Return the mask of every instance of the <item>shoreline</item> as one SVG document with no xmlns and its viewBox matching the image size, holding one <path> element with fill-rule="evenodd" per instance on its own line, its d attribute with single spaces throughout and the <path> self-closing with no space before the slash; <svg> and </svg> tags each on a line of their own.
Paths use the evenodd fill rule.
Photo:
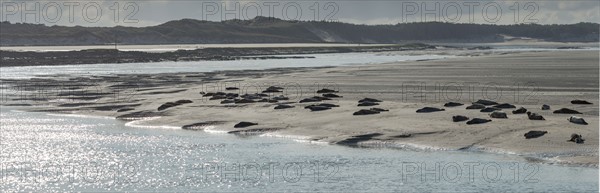
<svg viewBox="0 0 600 193">
<path fill-rule="evenodd" d="M 81 78 L 80 82 L 99 81 L 103 86 L 108 87 L 135 81 L 147 82 L 134 89 L 145 91 L 136 92 L 127 100 L 110 102 L 105 95 L 98 97 L 105 103 L 80 104 L 74 103 L 69 106 L 46 108 L 30 107 L 34 110 L 63 110 L 92 115 L 117 117 L 137 112 L 143 115 L 162 116 L 156 119 L 147 121 L 147 125 L 168 125 L 176 127 L 209 121 L 226 121 L 213 126 L 228 132 L 235 131 L 257 132 L 261 135 L 285 135 L 308 136 L 309 140 L 332 144 L 356 138 L 357 142 L 348 146 L 361 146 L 369 143 L 379 147 L 383 144 L 411 144 L 435 147 L 445 147 L 449 150 L 478 152 L 493 149 L 504 150 L 526 158 L 528 154 L 537 154 L 548 160 L 557 159 L 554 163 L 598 167 L 598 106 L 566 105 L 571 99 L 584 99 L 598 105 L 597 82 L 578 87 L 572 85 L 582 84 L 598 72 L 589 72 L 590 64 L 599 61 L 594 51 L 579 51 L 574 53 L 527 52 L 429 61 L 415 61 L 386 64 L 349 66 L 325 68 L 312 68 L 252 71 L 244 72 L 226 71 L 210 73 L 177 73 L 165 75 L 139 75 L 135 76 L 119 75 L 95 77 L 99 80 Z M 464 106 L 456 108 L 447 107 L 445 112 L 418 114 L 414 110 L 427 106 L 440 107 L 445 100 L 422 100 L 413 93 L 407 98 L 402 97 L 407 93 L 399 93 L 398 83 L 422 82 L 434 85 L 439 82 L 467 82 L 483 78 L 490 82 L 495 82 L 502 88 L 507 87 L 509 92 L 512 85 L 501 81 L 507 77 L 494 77 L 489 75 L 502 75 L 512 68 L 519 69 L 514 73 L 508 73 L 513 80 L 508 83 L 523 83 L 530 79 L 539 83 L 540 102 L 497 100 L 525 107 L 543 115 L 547 120 L 543 122 L 527 120 L 521 116 L 509 114 L 509 120 L 494 120 L 490 123 L 470 127 L 462 123 L 453 123 L 447 119 L 455 114 L 486 118 L 487 113 L 464 110 Z M 338 104 L 340 107 L 321 112 L 312 112 L 301 107 L 315 103 L 292 103 L 296 108 L 278 111 L 271 109 L 277 104 L 269 103 L 256 103 L 226 106 L 202 96 L 197 92 L 213 92 L 228 86 L 245 84 L 257 89 L 247 89 L 248 93 L 258 92 L 278 83 L 291 91 L 294 84 L 298 84 L 303 95 L 294 96 L 292 91 L 274 94 L 290 95 L 290 102 L 315 95 L 316 90 L 327 87 L 336 90 L 345 97 L 323 102 Z M 567 115 L 558 115 L 538 110 L 540 103 L 546 103 L 557 109 L 563 107 L 579 110 L 590 124 L 586 126 L 574 125 L 566 121 Z M 356 100 L 366 97 L 382 99 L 381 105 L 375 106 L 391 110 L 377 115 L 351 116 L 352 112 L 362 108 L 356 106 Z M 564 68 L 558 71 L 553 69 L 565 64 L 560 61 L 553 62 L 554 58 L 588 58 L 580 66 Z M 570 76 L 559 82 L 545 82 L 545 76 L 553 77 L 551 73 L 562 73 L 569 69 L 577 71 L 577 76 Z M 548 135 L 531 140 L 521 138 L 525 131 L 545 128 L 550 131 Z M 193 103 L 176 106 L 162 111 L 156 111 L 156 106 L 181 99 L 192 99 Z M 584 132 L 585 144 L 565 143 L 571 132 Z M 243 129 L 235 129 L 231 126 L 239 121 L 254 121 L 260 124 Z M 505 64 L 507 60 L 523 62 L 518 67 L 488 66 L 499 62 Z M 473 77 L 456 74 L 450 69 L 461 69 L 471 73 L 483 73 Z M 70 95 L 76 97 L 97 97 L 86 89 L 82 94 Z M 551 71 L 535 72 L 542 63 Z M 424 92 L 425 96 L 435 96 L 436 89 Z M 478 97 L 456 100 L 466 104 Z M 125 112 L 115 112 L 126 108 L 135 109 Z M 529 96 L 531 92 L 517 96 Z M 459 149 L 470 146 L 464 151 Z"/>
<path fill-rule="evenodd" d="M 416 44 L 376 45 L 355 46 L 295 47 L 220 47 L 202 48 L 191 50 L 179 50 L 164 52 L 124 51 L 116 49 L 91 49 L 72 51 L 51 51 L 45 52 L 0 50 L 0 54 L 3 58 L 1 67 L 30 66 L 49 66 L 72 65 L 107 64 L 145 63 L 166 62 L 222 61 L 239 60 L 289 59 L 294 59 L 311 58 L 311 56 L 303 56 L 309 54 L 355 53 L 364 52 L 414 51 L 436 49 L 432 45 L 414 43 Z"/>
</svg>

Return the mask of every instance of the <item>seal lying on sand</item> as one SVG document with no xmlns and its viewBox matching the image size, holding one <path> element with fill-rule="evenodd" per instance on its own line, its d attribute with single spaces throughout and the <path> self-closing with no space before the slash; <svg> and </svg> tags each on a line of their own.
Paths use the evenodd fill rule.
<svg viewBox="0 0 600 193">
<path fill-rule="evenodd" d="M 552 113 L 559 114 L 583 114 L 579 112 L 578 111 L 566 108 L 562 108 L 560 109 L 555 111 Z"/>
<path fill-rule="evenodd" d="M 235 87 L 226 87 L 226 90 L 239 90 L 239 88 Z"/>
<path fill-rule="evenodd" d="M 329 93 L 325 93 L 327 94 L 322 94 L 323 97 L 334 98 L 341 98 L 343 97 L 335 94 Z"/>
<path fill-rule="evenodd" d="M 466 107 L 466 109 L 482 109 L 486 108 L 485 105 L 475 103 L 471 105 Z"/>
<path fill-rule="evenodd" d="M 477 101 L 473 103 L 476 103 L 481 104 L 487 106 L 493 105 L 497 105 L 498 103 L 494 101 L 480 99 Z"/>
<path fill-rule="evenodd" d="M 570 116 L 572 117 L 568 118 L 568 121 L 572 123 L 584 125 L 588 125 L 588 124 L 583 118 L 575 116 Z"/>
<path fill-rule="evenodd" d="M 239 123 L 235 125 L 234 124 L 234 128 L 243 128 L 255 125 L 258 125 L 258 123 L 246 122 L 241 122 Z"/>
<path fill-rule="evenodd" d="M 449 103 L 445 103 L 444 106 L 445 107 L 452 107 L 461 106 L 465 104 L 454 102 L 447 102 Z"/>
<path fill-rule="evenodd" d="M 537 138 L 542 136 L 546 134 L 547 133 L 549 132 L 545 131 L 541 131 L 534 130 L 530 131 L 524 134 L 524 135 L 526 139 Z"/>
<path fill-rule="evenodd" d="M 469 125 L 476 124 L 481 124 L 485 123 L 490 122 L 493 120 L 485 119 L 478 118 L 474 118 L 466 123 Z"/>
<path fill-rule="evenodd" d="M 289 100 L 289 98 L 282 95 L 278 96 L 276 96 L 271 99 L 278 100 Z"/>
<path fill-rule="evenodd" d="M 593 104 L 593 103 L 583 100 L 572 100 L 571 103 L 574 104 Z"/>
<path fill-rule="evenodd" d="M 321 106 L 315 105 L 311 105 L 306 107 L 304 107 L 311 110 L 312 111 L 322 111 L 331 109 L 331 107 Z"/>
<path fill-rule="evenodd" d="M 578 143 L 576 144 L 580 144 L 584 143 L 585 139 L 583 139 L 581 135 L 573 133 L 571 136 L 571 139 L 567 141 Z"/>
<path fill-rule="evenodd" d="M 271 86 L 266 89 L 267 90 L 262 91 L 262 93 L 268 93 L 283 92 L 283 88 L 281 87 L 273 86 Z"/>
<path fill-rule="evenodd" d="M 469 118 L 465 116 L 461 115 L 457 115 L 452 117 L 454 123 L 455 122 L 459 122 L 468 120 Z"/>
<path fill-rule="evenodd" d="M 160 111 L 165 110 L 165 109 L 181 105 L 183 104 L 192 103 L 192 101 L 188 100 L 179 100 L 175 102 L 168 102 L 158 107 L 157 110 Z"/>
<path fill-rule="evenodd" d="M 380 104 L 375 102 L 370 102 L 366 101 L 368 102 L 362 102 L 357 105 L 358 106 L 375 106 Z"/>
<path fill-rule="evenodd" d="M 359 103 L 368 102 L 374 102 L 372 103 L 382 102 L 381 100 L 370 98 L 366 98 L 362 99 L 358 101 Z"/>
<path fill-rule="evenodd" d="M 492 107 L 503 109 L 514 108 L 515 108 L 517 107 L 513 105 L 508 103 L 502 103 L 504 104 L 499 104 Z"/>
<path fill-rule="evenodd" d="M 381 111 L 370 110 L 364 109 L 362 109 L 358 111 L 353 113 L 353 115 L 364 115 L 379 114 L 380 112 Z"/>
<path fill-rule="evenodd" d="M 501 110 L 501 109 L 493 107 L 487 107 L 485 108 L 480 110 L 480 112 L 491 112 L 499 110 Z"/>
<path fill-rule="evenodd" d="M 299 103 L 315 102 L 319 102 L 323 100 L 320 99 L 311 97 L 312 98 L 306 98 L 299 101 Z"/>
<path fill-rule="evenodd" d="M 550 110 L 550 106 L 546 104 L 545 104 L 543 105 L 542 105 L 541 109 L 544 110 Z"/>
<path fill-rule="evenodd" d="M 531 120 L 545 120 L 543 116 L 536 113 L 527 112 L 528 118 Z"/>
<path fill-rule="evenodd" d="M 445 111 L 445 109 L 443 109 L 432 107 L 426 107 L 419 109 L 415 112 L 420 113 L 428 113 L 432 112 Z"/>
<path fill-rule="evenodd" d="M 322 104 L 317 104 L 306 106 L 305 109 L 310 109 L 311 107 L 318 106 L 333 108 L 334 107 L 339 107 L 339 105 L 332 104 L 328 103 L 320 103 Z"/>
<path fill-rule="evenodd" d="M 490 117 L 495 118 L 504 118 L 504 119 L 508 118 L 506 113 L 504 112 L 498 111 L 494 111 L 496 112 L 492 112 L 490 115 Z"/>
<path fill-rule="evenodd" d="M 527 111 L 528 110 L 523 107 L 518 108 L 520 109 L 514 110 L 511 112 L 514 114 L 523 114 L 527 112 Z"/>
<path fill-rule="evenodd" d="M 282 104 L 280 104 L 275 107 L 273 108 L 276 109 L 281 109 L 294 108 L 294 106 Z"/>
<path fill-rule="evenodd" d="M 333 90 L 325 88 L 322 89 L 317 91 L 317 93 L 320 93 L 318 94 L 323 93 L 337 93 L 338 91 Z"/>
<path fill-rule="evenodd" d="M 390 110 L 378 108 L 370 108 L 370 110 L 382 112 L 386 112 Z"/>
</svg>

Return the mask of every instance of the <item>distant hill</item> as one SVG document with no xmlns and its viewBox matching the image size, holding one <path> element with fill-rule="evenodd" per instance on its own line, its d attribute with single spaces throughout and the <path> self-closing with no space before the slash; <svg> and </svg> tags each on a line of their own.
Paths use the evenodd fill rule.
<svg viewBox="0 0 600 193">
<path fill-rule="evenodd" d="M 547 41 L 566 42 L 598 42 L 600 25 L 596 23 L 583 23 L 564 25 L 544 25 L 530 24 L 508 25 L 460 24 L 434 22 L 420 23 L 408 23 L 393 25 L 360 25 L 337 22 L 297 21 L 287 21 L 274 18 L 258 17 L 250 20 L 230 20 L 219 22 L 215 22 L 186 19 L 171 21 L 160 25 L 140 28 L 119 26 L 115 27 L 82 27 L 48 26 L 37 24 L 29 24 L 4 22 L 0 23 L 0 42 L 1 46 L 20 45 L 94 45 L 111 44 L 116 41 L 120 44 L 193 44 L 216 43 L 324 43 L 328 42 L 345 43 L 383 43 L 432 42 L 498 42 L 507 41 L 506 37 L 529 38 Z"/>
</svg>

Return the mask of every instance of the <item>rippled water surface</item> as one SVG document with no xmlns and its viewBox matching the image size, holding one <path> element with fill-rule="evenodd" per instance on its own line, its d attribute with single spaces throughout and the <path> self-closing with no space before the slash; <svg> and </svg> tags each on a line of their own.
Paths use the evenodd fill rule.
<svg viewBox="0 0 600 193">
<path fill-rule="evenodd" d="M 598 192 L 598 168 L 571 167 L 532 163 L 519 156 L 456 152 L 415 151 L 392 149 L 374 149 L 354 148 L 259 136 L 243 137 L 225 134 L 217 134 L 177 129 L 156 129 L 127 127 L 123 122 L 108 118 L 57 115 L 16 111 L 2 106 L 0 148 L 2 192 L 13 191 L 139 191 L 178 192 L 185 191 L 210 192 L 314 191 L 327 192 L 333 191 L 384 192 L 398 191 L 417 192 L 427 191 L 448 192 L 464 191 L 503 192 Z"/>
</svg>

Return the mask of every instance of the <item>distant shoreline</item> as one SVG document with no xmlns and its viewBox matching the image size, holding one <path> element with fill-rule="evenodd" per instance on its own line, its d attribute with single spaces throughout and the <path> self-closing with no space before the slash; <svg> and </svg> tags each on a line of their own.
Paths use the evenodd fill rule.
<svg viewBox="0 0 600 193">
<path fill-rule="evenodd" d="M 2 58 L 0 67 L 25 66 L 45 66 L 68 65 L 101 64 L 136 63 L 145 63 L 171 61 L 221 61 L 251 59 L 278 59 L 301 58 L 311 58 L 311 56 L 288 56 L 291 55 L 335 53 L 368 52 L 400 51 L 417 50 L 435 49 L 435 46 L 424 44 L 389 45 L 349 46 L 342 46 L 320 47 L 316 45 L 307 44 L 306 47 L 216 47 L 188 50 L 179 50 L 168 52 L 160 52 L 124 51 L 112 49 L 89 49 L 77 51 L 26 52 L 12 51 L 0 51 Z"/>
</svg>

